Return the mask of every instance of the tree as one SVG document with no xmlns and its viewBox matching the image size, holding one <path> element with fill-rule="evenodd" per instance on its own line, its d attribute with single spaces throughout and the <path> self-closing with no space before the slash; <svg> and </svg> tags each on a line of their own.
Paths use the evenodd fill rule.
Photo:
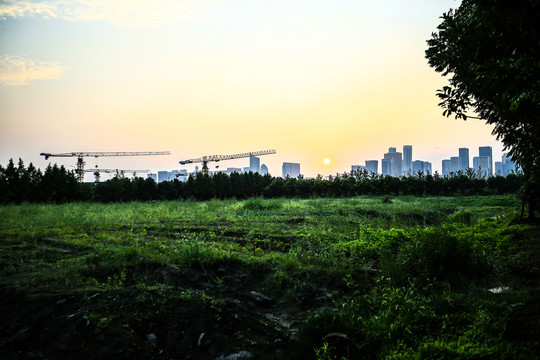
<svg viewBox="0 0 540 360">
<path fill-rule="evenodd" d="M 528 206 L 528 216 L 533 218 L 540 194 L 540 13 L 540 2 L 533 0 L 463 0 L 458 9 L 443 14 L 438 30 L 427 43 L 426 57 L 431 67 L 445 76 L 449 76 L 449 84 L 438 91 L 437 95 L 441 100 L 440 105 L 444 110 L 443 115 L 448 116 L 454 115 L 456 119 L 476 118 L 485 120 L 487 124 L 494 125 L 493 134 L 502 141 L 512 158 L 522 167 L 526 181 L 523 200 Z M 469 116 L 469 111 L 475 112 L 477 116 Z"/>
</svg>

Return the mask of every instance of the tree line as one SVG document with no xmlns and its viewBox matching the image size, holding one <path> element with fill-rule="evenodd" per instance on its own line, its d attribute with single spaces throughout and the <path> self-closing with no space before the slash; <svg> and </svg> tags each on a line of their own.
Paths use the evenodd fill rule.
<svg viewBox="0 0 540 360">
<path fill-rule="evenodd" d="M 480 177 L 471 172 L 457 174 L 451 177 L 442 177 L 437 174 L 431 175 L 418 174 L 414 176 L 395 177 L 378 175 L 362 171 L 340 174 L 324 179 L 320 176 L 315 179 L 273 177 L 250 172 L 241 173 L 189 176 L 186 182 L 175 180 L 157 183 L 151 178 L 130 178 L 116 177 L 101 183 L 78 183 L 75 174 L 62 166 L 50 165 L 43 172 L 30 163 L 27 168 L 20 158 L 17 166 L 11 159 L 5 168 L 0 165 L 0 203 L 44 202 L 57 203 L 78 201 L 99 202 L 119 202 L 190 199 L 203 201 L 213 199 L 242 199 L 261 196 L 268 198 L 293 197 L 303 198 L 322 197 L 346 197 L 362 195 L 386 195 L 443 196 L 517 193 L 525 183 L 523 174 L 510 174 L 506 177 L 494 176 L 486 178 Z"/>
</svg>

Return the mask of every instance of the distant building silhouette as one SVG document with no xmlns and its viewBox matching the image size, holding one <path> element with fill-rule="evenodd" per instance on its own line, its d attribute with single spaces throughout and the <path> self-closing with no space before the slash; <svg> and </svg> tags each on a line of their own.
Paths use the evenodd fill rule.
<svg viewBox="0 0 540 360">
<path fill-rule="evenodd" d="M 158 171 L 158 182 L 168 181 L 169 179 L 169 172 L 167 171 Z"/>
<path fill-rule="evenodd" d="M 268 174 L 268 169 L 267 165 L 263 164 L 262 164 L 260 169 L 260 173 L 261 175 L 265 175 Z"/>
<path fill-rule="evenodd" d="M 300 164 L 298 163 L 294 163 L 284 162 L 282 166 L 282 177 L 285 178 L 287 177 L 296 178 L 300 175 Z"/>
<path fill-rule="evenodd" d="M 403 175 L 407 176 L 411 175 L 412 169 L 412 146 L 410 145 L 404 145 L 403 148 L 403 162 L 402 169 Z"/>
<path fill-rule="evenodd" d="M 488 157 L 487 172 L 488 176 L 493 174 L 493 162 L 492 147 L 490 146 L 482 146 L 484 147 L 479 147 L 479 157 Z"/>
<path fill-rule="evenodd" d="M 423 164 L 424 170 L 424 174 L 427 175 L 429 174 L 430 176 L 432 173 L 432 166 L 431 162 L 424 161 Z"/>
<path fill-rule="evenodd" d="M 366 160 L 365 163 L 365 167 L 367 171 L 377 174 L 378 172 L 378 161 L 376 160 Z"/>
<path fill-rule="evenodd" d="M 465 171 L 468 167 L 469 169 L 469 149 L 467 148 L 459 148 L 459 170 Z"/>
<path fill-rule="evenodd" d="M 446 160 L 442 160 L 442 175 L 445 176 L 449 176 L 451 172 L 451 160 L 449 159 L 444 159 Z"/>
<path fill-rule="evenodd" d="M 503 175 L 506 176 L 509 174 L 518 172 L 517 171 L 517 167 L 516 165 L 509 156 L 508 153 L 503 153 L 502 158 L 503 171 Z"/>
<path fill-rule="evenodd" d="M 456 175 L 459 169 L 459 157 L 451 157 L 450 160 L 450 172 L 452 172 Z"/>
<path fill-rule="evenodd" d="M 260 158 L 255 156 L 250 156 L 250 170 L 248 171 L 252 171 L 254 173 L 259 173 L 260 171 Z"/>
<path fill-rule="evenodd" d="M 501 162 L 497 161 L 495 163 L 495 176 L 504 176 L 504 170 L 502 160 Z"/>
<path fill-rule="evenodd" d="M 147 178 L 151 178 L 156 182 L 158 182 L 158 175 L 155 173 L 148 173 L 147 176 Z"/>
<path fill-rule="evenodd" d="M 388 174 L 395 177 L 399 177 L 403 175 L 402 167 L 402 153 L 400 152 L 396 152 L 396 148 L 395 148 L 390 147 L 388 153 L 384 154 L 384 159 L 390 160 L 390 174 Z"/>
<path fill-rule="evenodd" d="M 382 159 L 381 162 L 381 171 L 383 176 L 390 175 L 391 175 L 391 168 L 390 159 Z"/>
<path fill-rule="evenodd" d="M 476 173 L 482 177 L 486 177 L 490 175 L 489 169 L 491 158 L 492 157 L 486 156 L 478 156 L 473 158 L 473 168 L 475 172 Z"/>
<path fill-rule="evenodd" d="M 420 160 L 416 160 L 412 162 L 412 174 L 410 174 L 414 176 L 417 175 L 419 173 L 424 173 L 424 162 Z"/>
</svg>

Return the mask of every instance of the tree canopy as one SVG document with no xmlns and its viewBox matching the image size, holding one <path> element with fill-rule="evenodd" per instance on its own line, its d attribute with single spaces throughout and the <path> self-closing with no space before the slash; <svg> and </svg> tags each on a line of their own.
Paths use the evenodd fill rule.
<svg viewBox="0 0 540 360">
<path fill-rule="evenodd" d="M 426 56 L 430 66 L 443 75 L 449 77 L 449 84 L 436 92 L 446 117 L 454 115 L 456 119 L 479 118 L 494 126 L 493 132 L 523 169 L 527 182 L 524 193 L 524 198 L 529 205 L 529 217 L 534 217 L 534 211 L 540 192 L 540 1 L 535 0 L 463 0 L 458 9 L 450 11 L 442 15 L 442 21 L 437 30 L 427 42 Z M 470 116 L 469 111 L 475 112 L 476 116 Z"/>
</svg>

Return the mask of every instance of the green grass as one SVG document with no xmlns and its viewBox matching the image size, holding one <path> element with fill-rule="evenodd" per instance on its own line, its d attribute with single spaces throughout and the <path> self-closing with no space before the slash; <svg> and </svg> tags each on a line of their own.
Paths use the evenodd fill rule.
<svg viewBox="0 0 540 360">
<path fill-rule="evenodd" d="M 31 357 L 38 353 L 49 358 L 81 357 L 174 358 L 190 354 L 194 358 L 211 359 L 245 350 L 262 359 L 451 358 L 530 358 L 539 355 L 540 306 L 538 292 L 538 227 L 513 223 L 520 203 L 514 196 L 426 197 L 380 197 L 339 199 L 265 199 L 164 202 L 117 204 L 12 205 L 0 207 L 0 265 L 1 329 L 0 350 L 17 358 Z M 500 293 L 489 292 L 494 288 L 506 289 Z M 148 335 L 155 334 L 157 341 L 150 341 Z M 265 295 L 258 298 L 252 292 Z"/>
</svg>

